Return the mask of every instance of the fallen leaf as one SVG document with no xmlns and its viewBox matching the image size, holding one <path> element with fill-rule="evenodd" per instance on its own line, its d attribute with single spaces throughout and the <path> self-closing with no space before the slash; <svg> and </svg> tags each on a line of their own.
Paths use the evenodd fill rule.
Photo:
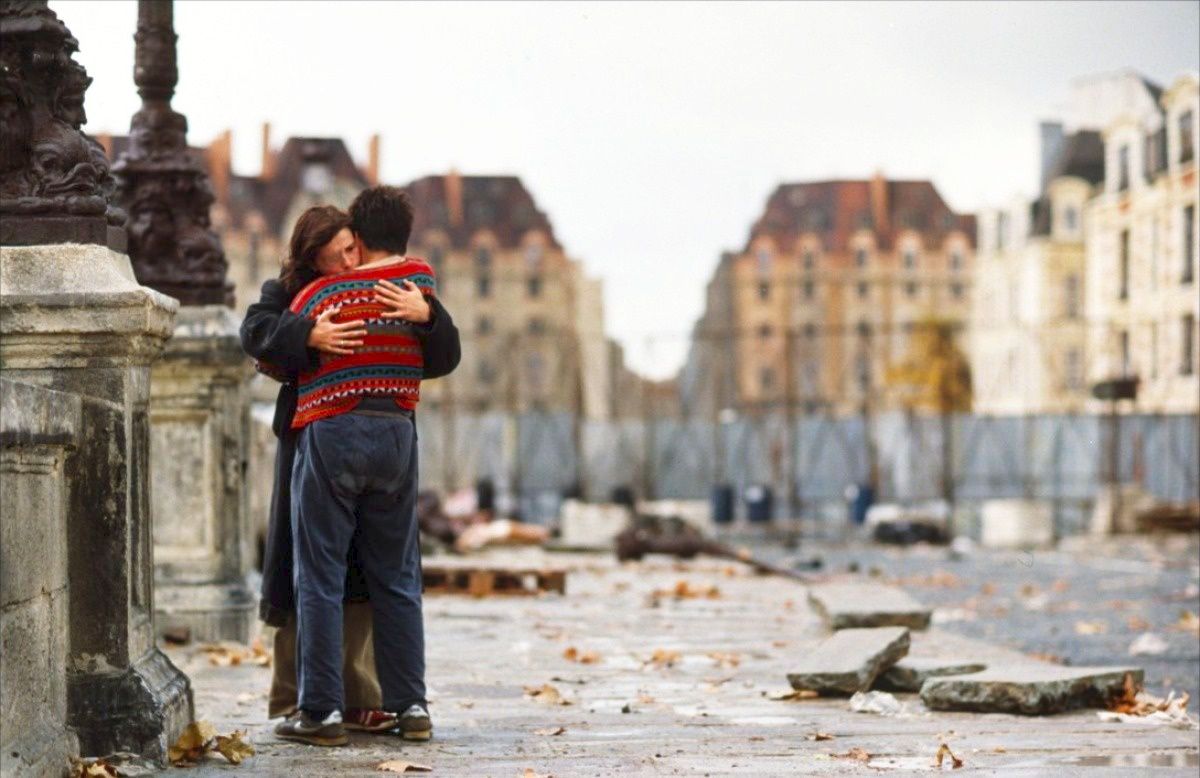
<svg viewBox="0 0 1200 778">
<path fill-rule="evenodd" d="M 663 598 L 672 598 L 676 600 L 705 598 L 710 599 L 717 599 L 721 597 L 720 591 L 715 585 L 703 586 L 694 586 L 686 580 L 678 580 L 673 589 L 657 589 L 652 592 L 651 599 L 654 603 Z"/>
<path fill-rule="evenodd" d="M 858 747 L 855 747 L 843 754 L 834 754 L 835 758 L 846 759 L 863 762 L 869 762 L 871 759 L 871 755 L 863 749 Z"/>
<path fill-rule="evenodd" d="M 989 582 L 985 582 L 981 587 L 980 592 L 985 596 L 990 596 L 994 594 L 998 590 L 995 584 Z"/>
<path fill-rule="evenodd" d="M 672 667 L 681 657 L 680 652 L 673 650 L 663 649 L 655 649 L 649 660 L 642 664 L 651 664 L 661 667 Z"/>
<path fill-rule="evenodd" d="M 1051 587 L 1054 592 L 1066 592 L 1070 587 L 1070 583 L 1065 579 L 1058 579 L 1053 582 Z"/>
<path fill-rule="evenodd" d="M 810 741 L 826 741 L 835 739 L 835 736 L 824 732 L 815 732 L 807 735 L 806 739 Z"/>
<path fill-rule="evenodd" d="M 588 651 L 580 652 L 575 646 L 571 646 L 564 650 L 563 658 L 569 661 L 585 664 L 594 664 L 600 662 L 600 657 L 598 653 L 594 651 Z"/>
<path fill-rule="evenodd" d="M 526 769 L 520 778 L 552 778 L 552 776 L 548 774 L 544 774 L 538 773 L 531 768 L 526 768 Z"/>
<path fill-rule="evenodd" d="M 944 759 L 947 755 L 951 760 L 952 769 L 958 769 L 964 766 L 964 762 L 953 754 L 946 743 L 941 743 L 935 757 L 935 767 L 942 768 Z"/>
<path fill-rule="evenodd" d="M 401 773 L 412 772 L 432 772 L 433 766 L 407 762 L 402 760 L 392 760 L 377 765 L 376 770 L 383 772 Z"/>
<path fill-rule="evenodd" d="M 216 736 L 216 731 L 212 724 L 202 720 L 192 722 L 187 726 L 174 745 L 169 748 L 168 757 L 172 764 L 187 764 L 197 762 L 211 747 L 211 742 Z"/>
<path fill-rule="evenodd" d="M 1175 629 L 1192 632 L 1200 635 L 1200 616 L 1193 612 L 1185 610 L 1181 612 L 1180 618 L 1173 626 Z"/>
<path fill-rule="evenodd" d="M 737 667 L 740 663 L 740 657 L 737 653 L 714 651 L 708 653 L 707 656 L 712 659 L 718 667 Z"/>
<path fill-rule="evenodd" d="M 1007 753 L 1007 749 L 1002 746 L 997 746 L 992 749 L 992 753 Z"/>
<path fill-rule="evenodd" d="M 239 730 L 228 736 L 216 736 L 215 750 L 222 754 L 231 764 L 239 765 L 244 758 L 256 754 L 253 746 L 243 740 L 247 732 Z"/>
<path fill-rule="evenodd" d="M 1103 634 L 1107 632 L 1107 625 L 1103 622 L 1099 621 L 1095 622 L 1077 621 L 1074 626 L 1075 633 L 1079 635 L 1088 635 Z"/>
<path fill-rule="evenodd" d="M 120 778 L 121 774 L 116 767 L 108 763 L 103 759 L 97 759 L 89 762 L 85 762 L 78 759 L 72 759 L 70 778 Z"/>
<path fill-rule="evenodd" d="M 776 701 L 795 701 L 811 699 L 819 697 L 819 693 L 813 690 L 803 689 L 799 689 L 777 694 L 769 695 L 769 699 Z"/>
<path fill-rule="evenodd" d="M 1127 618 L 1127 627 L 1130 631 L 1141 632 L 1147 631 L 1150 627 L 1150 623 L 1140 616 L 1135 615 Z"/>
<path fill-rule="evenodd" d="M 788 646 L 790 642 L 783 640 L 773 640 L 771 645 L 776 648 L 784 648 Z"/>
<path fill-rule="evenodd" d="M 536 702 L 549 705 L 571 705 L 570 701 L 564 698 L 554 686 L 550 684 L 544 684 L 540 687 L 525 687 L 525 694 Z"/>
<path fill-rule="evenodd" d="M 563 734 L 566 732 L 564 727 L 558 726 L 560 727 L 543 728 L 534 730 L 534 734 L 545 736 L 555 736 Z"/>
</svg>

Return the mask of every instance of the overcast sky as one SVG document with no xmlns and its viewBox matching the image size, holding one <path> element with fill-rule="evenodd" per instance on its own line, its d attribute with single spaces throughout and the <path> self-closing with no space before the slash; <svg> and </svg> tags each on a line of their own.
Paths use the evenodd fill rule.
<svg viewBox="0 0 1200 778">
<path fill-rule="evenodd" d="M 568 252 L 605 281 L 606 329 L 625 344 L 633 367 L 659 378 L 682 364 L 691 326 L 701 312 L 704 286 L 722 250 L 739 248 L 773 188 L 783 182 L 872 175 L 931 179 L 953 209 L 966 212 L 1035 191 L 1037 174 L 1037 122 L 1061 111 L 1074 77 L 1130 68 L 1167 87 L 1182 71 L 1200 68 L 1200 2 L 814 3 L 552 3 L 224 2 L 176 1 L 180 80 L 174 106 L 189 117 L 189 142 L 199 146 L 232 127 L 238 173 L 258 173 L 260 122 L 272 121 L 277 142 L 290 135 L 341 135 L 361 162 L 371 132 L 380 131 L 383 180 L 395 184 L 455 168 L 466 174 L 518 174 L 547 213 Z M 136 3 L 51 1 L 80 42 L 78 59 L 95 79 L 86 100 L 89 132 L 124 133 L 139 103 L 132 80 Z"/>
</svg>

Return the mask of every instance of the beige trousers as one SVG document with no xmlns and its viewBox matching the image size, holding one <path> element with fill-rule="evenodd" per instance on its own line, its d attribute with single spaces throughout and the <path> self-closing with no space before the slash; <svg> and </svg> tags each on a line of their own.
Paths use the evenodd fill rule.
<svg viewBox="0 0 1200 778">
<path fill-rule="evenodd" d="M 382 708 L 382 694 L 377 675 L 373 645 L 373 622 L 370 602 L 347 602 L 343 609 L 343 670 L 344 696 L 346 708 L 376 710 Z M 296 622 L 293 618 L 286 627 L 276 629 L 273 641 L 273 673 L 269 697 L 268 718 L 288 716 L 297 711 L 298 699 L 296 655 Z"/>
</svg>

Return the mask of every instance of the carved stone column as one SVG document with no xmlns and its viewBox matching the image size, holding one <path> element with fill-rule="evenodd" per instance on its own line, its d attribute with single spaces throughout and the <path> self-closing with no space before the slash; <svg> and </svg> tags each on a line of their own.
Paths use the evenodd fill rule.
<svg viewBox="0 0 1200 778">
<path fill-rule="evenodd" d="M 130 750 L 159 760 L 193 716 L 190 682 L 155 646 L 152 613 L 152 546 L 148 514 L 149 368 L 171 331 L 177 302 L 137 283 L 127 256 L 112 249 L 120 245 L 122 214 L 107 203 L 113 184 L 103 153 L 79 131 L 88 76 L 72 58 L 79 45 L 43 0 L 0 0 L 0 306 L 0 357 L 6 382 L 0 438 L 5 478 L 0 516 L 0 632 L 4 636 L 0 657 L 0 738 L 3 775 L 47 775 L 65 768 L 54 763 L 77 743 L 84 756 Z"/>
<path fill-rule="evenodd" d="M 251 563 L 244 471 L 249 420 L 248 383 L 254 372 L 241 350 L 232 305 L 232 285 L 226 279 L 227 264 L 217 236 L 210 228 L 209 208 L 213 200 L 207 172 L 190 156 L 186 143 L 187 120 L 169 105 L 178 79 L 172 2 L 161 0 L 139 0 L 134 79 L 143 105 L 132 118 L 129 150 L 114 164 L 119 200 L 129 212 L 129 253 L 139 281 L 182 302 L 173 336 L 153 369 L 151 381 L 151 509 L 154 526 L 157 621 L 159 628 L 187 627 L 195 639 L 247 641 L 254 622 L 254 598 L 246 582 Z"/>
</svg>

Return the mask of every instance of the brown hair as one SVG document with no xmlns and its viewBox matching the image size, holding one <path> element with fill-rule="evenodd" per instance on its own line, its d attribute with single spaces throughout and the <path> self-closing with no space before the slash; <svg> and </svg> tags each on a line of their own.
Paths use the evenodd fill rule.
<svg viewBox="0 0 1200 778">
<path fill-rule="evenodd" d="M 286 291 L 293 295 L 303 287 L 319 276 L 316 263 L 320 250 L 343 229 L 350 227 L 350 216 L 339 208 L 329 205 L 317 205 L 306 209 L 296 221 L 289 243 L 289 252 L 282 265 L 280 279 Z"/>
</svg>

